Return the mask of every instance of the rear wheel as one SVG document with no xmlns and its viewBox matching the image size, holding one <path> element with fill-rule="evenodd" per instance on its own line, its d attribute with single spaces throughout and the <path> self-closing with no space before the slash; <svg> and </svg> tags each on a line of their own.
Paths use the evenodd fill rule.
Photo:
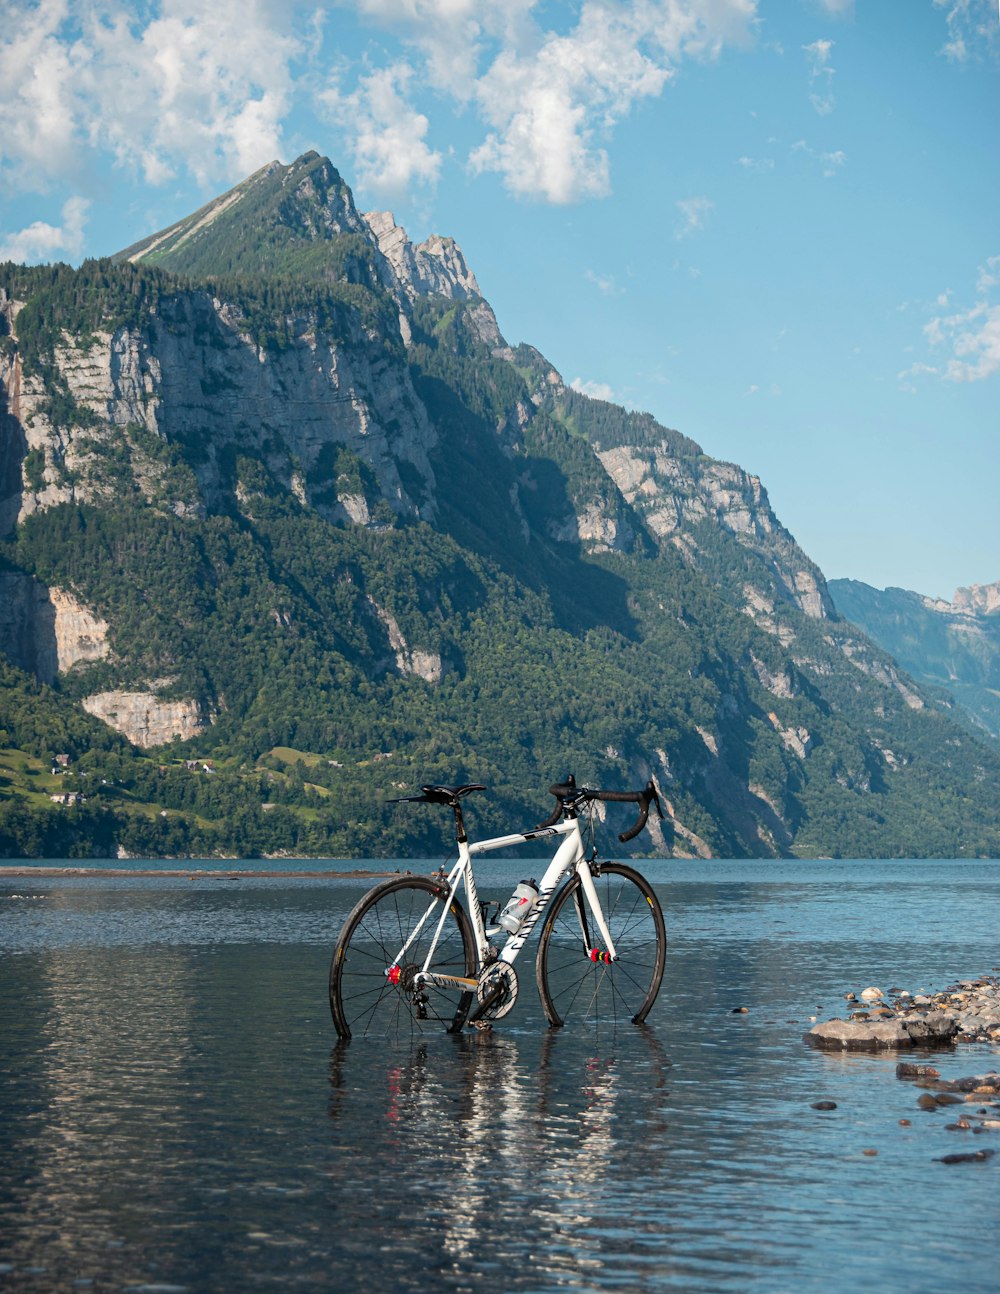
<svg viewBox="0 0 1000 1294">
<path fill-rule="evenodd" d="M 448 887 L 424 877 L 398 877 L 375 886 L 351 911 L 342 929 L 332 958 L 329 986 L 331 1013 L 340 1038 L 367 1037 L 398 1041 L 445 1029 L 456 1032 L 463 1026 L 474 996 L 473 991 L 461 986 L 419 985 L 415 978 L 425 962 L 448 897 Z M 468 916 L 454 898 L 448 905 L 431 969 L 437 973 L 472 978 L 477 974 L 475 943 Z"/>
<path fill-rule="evenodd" d="M 603 863 L 593 879 L 618 960 L 609 963 L 599 959 L 606 950 L 578 876 L 574 876 L 555 897 L 541 933 L 536 962 L 537 984 L 548 1023 L 557 1028 L 569 1019 L 595 1025 L 599 1031 L 627 1023 L 640 1024 L 646 1019 L 659 991 L 665 964 L 666 936 L 662 910 L 651 886 L 640 873 L 622 863 Z"/>
</svg>

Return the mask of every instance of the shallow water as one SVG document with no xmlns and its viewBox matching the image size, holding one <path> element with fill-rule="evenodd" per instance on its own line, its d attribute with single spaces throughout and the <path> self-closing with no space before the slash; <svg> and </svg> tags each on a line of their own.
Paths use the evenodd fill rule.
<svg viewBox="0 0 1000 1294">
<path fill-rule="evenodd" d="M 329 953 L 343 917 L 370 882 L 346 879 L 19 878 L 0 882 L 0 1288 L 240 1290 L 298 1287 L 478 1291 L 488 1282 L 512 1290 L 994 1290 L 1000 1154 L 979 1164 L 942 1165 L 942 1154 L 1000 1144 L 1000 1135 L 948 1132 L 949 1113 L 918 1110 L 916 1088 L 895 1078 L 895 1057 L 829 1057 L 802 1044 L 810 1017 L 840 1014 L 843 993 L 873 985 L 932 990 L 1000 963 L 1000 867 L 991 863 L 648 863 L 641 866 L 656 885 L 668 919 L 667 975 L 648 1028 L 597 1040 L 577 1030 L 548 1031 L 534 987 L 533 945 L 521 956 L 519 1004 L 491 1033 L 436 1037 L 393 1053 L 365 1041 L 338 1048 L 325 997 Z M 949 1078 L 1000 1068 L 996 1048 L 965 1045 L 934 1057 Z M 481 869 L 484 896 L 506 897 L 525 864 L 489 861 Z M 838 1103 L 831 1113 L 810 1108 L 820 1098 Z"/>
</svg>

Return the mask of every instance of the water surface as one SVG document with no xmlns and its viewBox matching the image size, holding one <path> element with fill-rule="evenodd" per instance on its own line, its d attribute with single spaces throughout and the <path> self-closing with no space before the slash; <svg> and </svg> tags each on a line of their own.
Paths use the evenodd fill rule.
<svg viewBox="0 0 1000 1294">
<path fill-rule="evenodd" d="M 646 1029 L 598 1039 L 573 1029 L 548 1031 L 534 987 L 533 943 L 519 959 L 520 1001 L 491 1033 L 436 1037 L 392 1053 L 365 1041 L 337 1046 L 325 998 L 329 955 L 342 919 L 370 882 L 354 879 L 113 878 L 0 880 L 0 1287 L 237 1290 L 317 1288 L 579 1290 L 994 1290 L 1000 1154 L 980 1164 L 942 1165 L 940 1155 L 1000 1143 L 1000 1135 L 948 1132 L 953 1115 L 916 1109 L 917 1089 L 895 1078 L 895 1057 L 829 1057 L 801 1043 L 810 1016 L 842 1013 L 842 993 L 871 985 L 932 990 L 1000 964 L 1000 870 L 992 863 L 662 863 L 642 864 L 665 905 L 669 942 L 664 987 Z M 938 1055 L 935 1063 L 951 1078 L 1000 1067 L 995 1048 L 967 1045 Z M 491 860 L 482 866 L 485 896 L 506 897 L 525 865 Z M 810 1108 L 820 1098 L 838 1103 L 828 1114 Z"/>
</svg>

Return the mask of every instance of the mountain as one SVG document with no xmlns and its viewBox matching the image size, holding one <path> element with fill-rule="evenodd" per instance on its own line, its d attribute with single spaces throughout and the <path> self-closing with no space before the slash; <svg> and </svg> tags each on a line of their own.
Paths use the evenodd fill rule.
<svg viewBox="0 0 1000 1294">
<path fill-rule="evenodd" d="M 275 162 L 183 221 L 113 257 L 80 266 L 0 267 L 0 776 L 0 852 L 99 851 L 367 856 L 438 852 L 443 824 L 435 816 L 385 805 L 401 788 L 428 781 L 483 780 L 492 792 L 473 807 L 477 832 L 535 822 L 547 812 L 544 788 L 570 770 L 583 782 L 622 787 L 656 776 L 668 811 L 651 848 L 673 856 L 994 856 L 1000 847 L 1000 758 L 835 608 L 823 576 L 776 518 L 760 481 L 649 416 L 579 395 L 531 345 L 509 345 L 458 246 L 444 237 L 413 245 L 387 212 L 358 213 L 348 187 L 328 160 L 309 153 L 286 167 Z"/>
<path fill-rule="evenodd" d="M 951 602 L 896 588 L 878 590 L 856 580 L 831 580 L 829 587 L 839 611 L 891 654 L 920 684 L 949 696 L 969 716 L 976 729 L 1000 744 L 1000 582 L 957 589 Z"/>
</svg>

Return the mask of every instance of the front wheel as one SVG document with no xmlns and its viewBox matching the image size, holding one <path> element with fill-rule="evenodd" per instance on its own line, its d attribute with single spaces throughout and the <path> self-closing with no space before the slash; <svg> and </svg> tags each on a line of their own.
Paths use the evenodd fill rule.
<svg viewBox="0 0 1000 1294">
<path fill-rule="evenodd" d="M 663 975 L 666 949 L 665 926 L 661 907 L 651 886 L 640 873 L 621 863 L 603 863 L 593 880 L 618 959 L 613 962 L 602 961 L 603 942 L 577 874 L 556 895 L 541 932 L 536 962 L 537 986 L 549 1024 L 556 1028 L 572 1018 L 602 1029 L 626 1023 L 642 1024 L 657 997 Z"/>
<path fill-rule="evenodd" d="M 359 1035 L 395 1042 L 444 1029 L 460 1031 L 473 1001 L 473 991 L 460 985 L 429 985 L 417 983 L 415 976 L 424 966 L 449 895 L 448 888 L 426 877 L 395 877 L 372 888 L 350 913 L 341 932 L 331 962 L 329 989 L 331 1012 L 338 1035 L 345 1040 Z M 471 926 L 464 908 L 453 898 L 446 911 L 430 969 L 438 974 L 473 978 L 476 974 L 476 948 Z"/>
</svg>

